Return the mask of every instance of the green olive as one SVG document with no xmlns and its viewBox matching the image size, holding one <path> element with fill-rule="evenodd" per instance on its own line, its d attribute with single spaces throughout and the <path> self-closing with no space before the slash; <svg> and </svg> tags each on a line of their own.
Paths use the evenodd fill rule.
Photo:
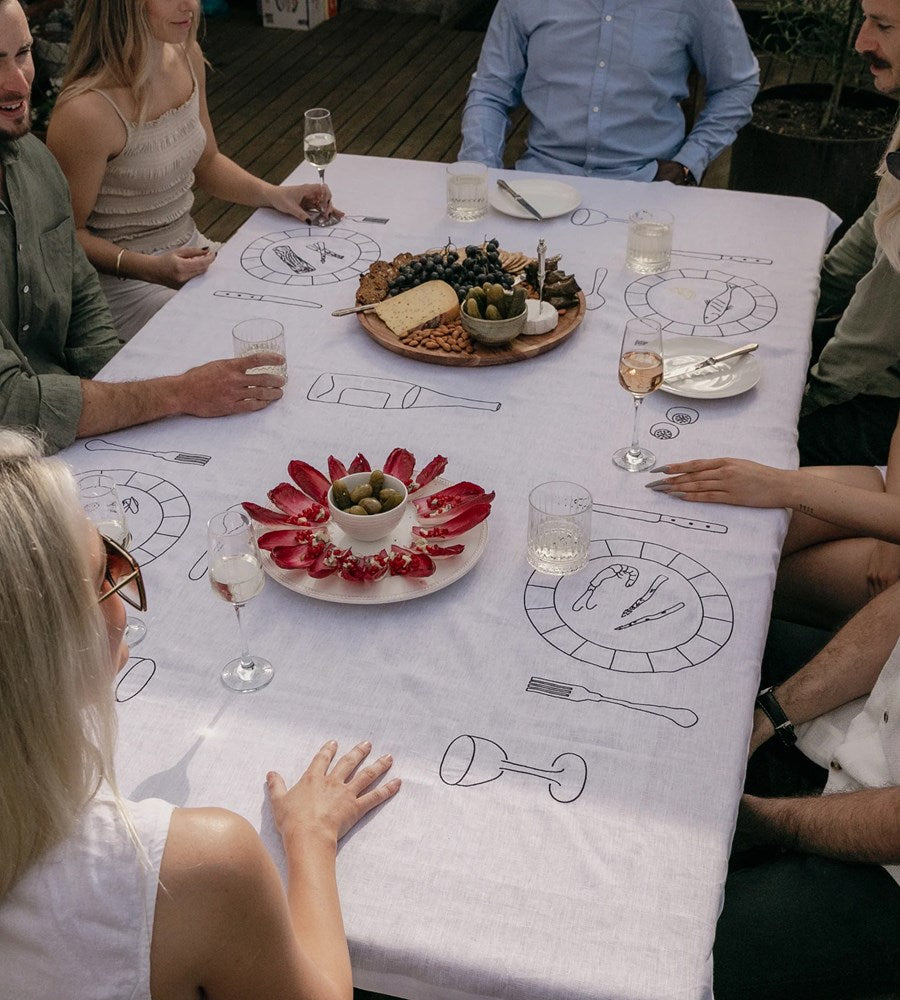
<svg viewBox="0 0 900 1000">
<path fill-rule="evenodd" d="M 381 513 L 383 508 L 379 500 L 373 497 L 362 498 L 359 504 L 366 512 L 366 513 L 371 515 Z"/>
<path fill-rule="evenodd" d="M 346 513 L 354 515 L 360 515 L 367 516 L 368 513 L 365 508 L 359 505 L 353 505 L 346 510 Z"/>
<path fill-rule="evenodd" d="M 351 506 L 353 502 L 345 483 L 341 478 L 333 482 L 332 487 L 332 498 L 335 506 L 344 511 Z"/>
<path fill-rule="evenodd" d="M 396 490 L 389 488 L 385 488 L 379 492 L 379 499 L 381 503 L 382 510 L 385 511 L 393 509 L 403 502 L 403 494 Z"/>
<path fill-rule="evenodd" d="M 350 491 L 350 496 L 354 504 L 358 504 L 361 499 L 372 496 L 374 492 L 372 486 L 368 483 L 363 483 Z"/>
<path fill-rule="evenodd" d="M 376 495 L 384 487 L 385 477 L 383 471 L 379 470 L 373 470 L 370 475 L 369 480 L 369 484 L 372 488 L 372 495 Z"/>
</svg>

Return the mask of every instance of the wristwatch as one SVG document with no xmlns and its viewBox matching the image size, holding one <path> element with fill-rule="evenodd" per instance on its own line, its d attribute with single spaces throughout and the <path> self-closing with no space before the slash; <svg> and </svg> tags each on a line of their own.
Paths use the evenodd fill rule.
<svg viewBox="0 0 900 1000">
<path fill-rule="evenodd" d="M 758 693 L 756 700 L 756 706 L 761 709 L 771 722 L 775 730 L 775 734 L 784 745 L 790 747 L 796 742 L 797 737 L 793 726 L 773 692 L 773 687 L 769 686 Z"/>
</svg>

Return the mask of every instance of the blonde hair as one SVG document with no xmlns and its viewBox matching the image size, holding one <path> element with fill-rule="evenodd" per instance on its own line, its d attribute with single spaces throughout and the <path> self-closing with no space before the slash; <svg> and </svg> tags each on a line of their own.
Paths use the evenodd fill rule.
<svg viewBox="0 0 900 1000">
<path fill-rule="evenodd" d="M 880 178 L 877 193 L 878 210 L 874 226 L 876 238 L 894 270 L 900 272 L 900 180 L 892 175 L 887 169 L 883 159 L 878 171 Z M 887 152 L 900 150 L 900 118 L 888 146 Z"/>
<path fill-rule="evenodd" d="M 85 523 L 72 474 L 59 460 L 44 459 L 36 442 L 18 432 L 0 428 L 0 846 L 0 899 L 47 849 L 65 838 L 104 778 L 115 787 L 112 759 L 117 732 L 112 679 L 114 672 L 105 620 L 98 603 L 97 581 L 91 567 Z"/>
<path fill-rule="evenodd" d="M 146 13 L 146 0 L 74 0 L 75 21 L 67 69 L 58 101 L 64 101 L 91 90 L 122 88 L 131 95 L 139 122 L 144 119 L 152 72 L 150 57 L 154 40 Z M 193 20 L 185 48 L 187 52 L 196 40 L 202 9 L 198 4 L 198 14 Z"/>
</svg>

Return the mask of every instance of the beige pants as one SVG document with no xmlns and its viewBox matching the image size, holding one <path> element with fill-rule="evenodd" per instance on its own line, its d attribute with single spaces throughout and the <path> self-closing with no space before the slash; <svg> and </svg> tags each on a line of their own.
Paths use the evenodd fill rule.
<svg viewBox="0 0 900 1000">
<path fill-rule="evenodd" d="M 177 291 L 162 285 L 135 279 L 120 279 L 111 275 L 99 274 L 100 283 L 110 309 L 120 340 L 129 341 Z M 195 228 L 191 237 L 182 247 L 208 246 L 216 252 L 222 245 L 208 240 Z M 157 253 L 164 253 L 170 250 L 162 250 Z"/>
</svg>

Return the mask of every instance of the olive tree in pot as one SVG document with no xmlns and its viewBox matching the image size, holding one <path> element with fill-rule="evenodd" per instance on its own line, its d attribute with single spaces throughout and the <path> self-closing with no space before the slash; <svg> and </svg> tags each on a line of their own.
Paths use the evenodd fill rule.
<svg viewBox="0 0 900 1000">
<path fill-rule="evenodd" d="M 823 202 L 844 220 L 838 236 L 860 216 L 874 196 L 876 184 L 874 173 L 892 129 L 898 103 L 892 98 L 855 85 L 863 65 L 854 45 L 862 15 L 860 0 L 772 0 L 763 16 L 755 42 L 757 50 L 773 58 L 806 64 L 825 64 L 827 83 L 790 83 L 763 89 L 755 101 L 753 120 L 740 132 L 732 150 L 730 188 L 804 197 Z"/>
</svg>

